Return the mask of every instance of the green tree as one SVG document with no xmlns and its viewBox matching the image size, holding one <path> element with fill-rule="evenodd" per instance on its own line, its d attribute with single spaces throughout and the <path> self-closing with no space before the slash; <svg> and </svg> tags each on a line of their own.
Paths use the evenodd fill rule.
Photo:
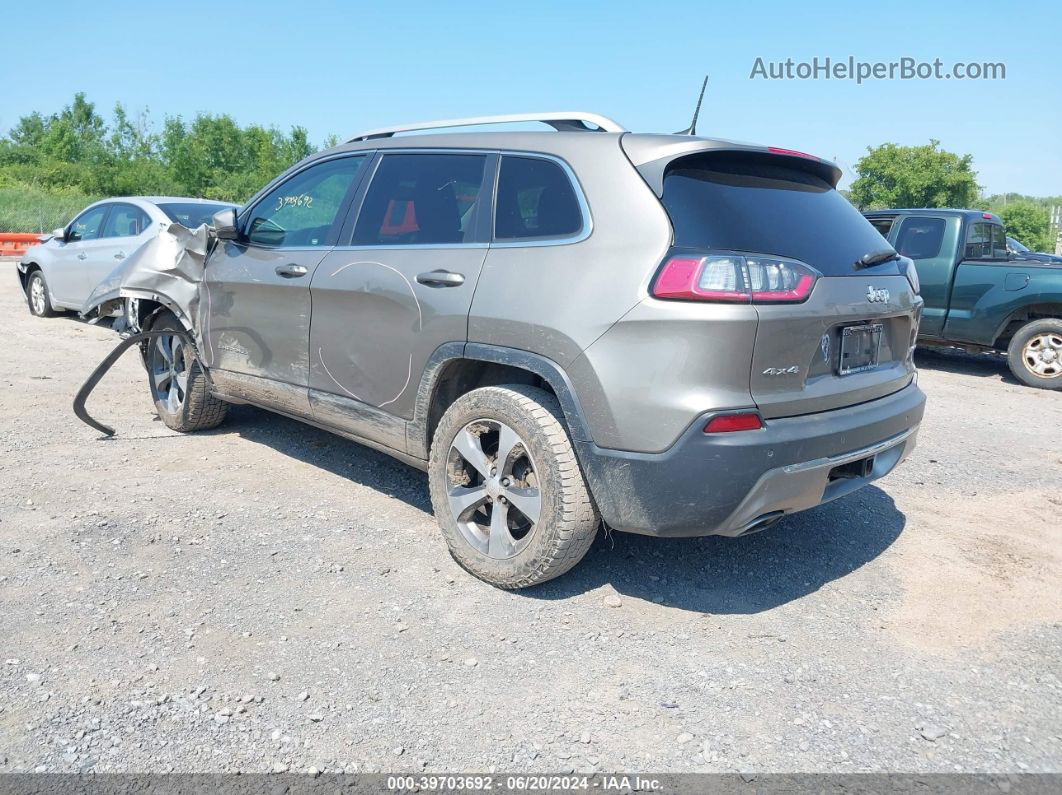
<svg viewBox="0 0 1062 795">
<path fill-rule="evenodd" d="M 1017 201 L 995 210 L 1004 222 L 1008 236 L 1015 238 L 1034 251 L 1054 252 L 1054 241 L 1050 239 L 1050 223 L 1048 210 L 1028 201 Z"/>
<path fill-rule="evenodd" d="M 868 148 L 868 153 L 855 164 L 858 177 L 851 186 L 851 200 L 861 209 L 892 207 L 947 207 L 968 208 L 977 200 L 978 188 L 971 155 L 959 155 L 940 149 L 938 140 L 931 140 L 927 146 L 906 147 L 891 143 Z"/>
</svg>

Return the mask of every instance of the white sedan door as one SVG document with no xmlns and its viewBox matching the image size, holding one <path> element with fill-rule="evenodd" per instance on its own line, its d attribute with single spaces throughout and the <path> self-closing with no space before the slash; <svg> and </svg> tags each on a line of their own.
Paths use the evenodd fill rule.
<svg viewBox="0 0 1062 795">
<path fill-rule="evenodd" d="M 78 308 L 87 296 L 85 271 L 86 263 L 100 244 L 99 237 L 109 206 L 105 204 L 91 207 L 75 218 L 67 228 L 65 241 L 58 241 L 56 250 L 50 266 L 46 268 L 45 275 L 55 303 L 70 308 Z"/>
</svg>

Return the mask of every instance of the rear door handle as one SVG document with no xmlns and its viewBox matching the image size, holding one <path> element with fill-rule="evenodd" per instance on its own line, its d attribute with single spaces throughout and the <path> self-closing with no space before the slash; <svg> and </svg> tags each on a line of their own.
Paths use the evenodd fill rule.
<svg viewBox="0 0 1062 795">
<path fill-rule="evenodd" d="M 87 255 L 85 252 L 82 252 L 78 253 L 77 257 L 79 260 L 83 260 L 87 259 Z"/>
<path fill-rule="evenodd" d="M 286 278 L 296 278 L 301 277 L 307 274 L 308 270 L 306 267 L 292 263 L 275 267 L 275 272 L 280 276 Z"/>
<path fill-rule="evenodd" d="M 416 276 L 416 281 L 427 286 L 436 287 L 453 287 L 462 285 L 465 279 L 462 274 L 441 270 L 422 273 Z"/>
</svg>

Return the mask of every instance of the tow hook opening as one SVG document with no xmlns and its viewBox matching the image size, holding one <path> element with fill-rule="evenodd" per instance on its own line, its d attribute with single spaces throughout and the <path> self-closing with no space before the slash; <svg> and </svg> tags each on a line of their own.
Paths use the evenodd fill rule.
<svg viewBox="0 0 1062 795">
<path fill-rule="evenodd" d="M 875 457 L 871 456 L 866 458 L 856 460 L 838 466 L 831 469 L 828 476 L 828 481 L 832 481 L 844 479 L 853 479 L 866 478 L 870 476 L 873 470 Z"/>
</svg>

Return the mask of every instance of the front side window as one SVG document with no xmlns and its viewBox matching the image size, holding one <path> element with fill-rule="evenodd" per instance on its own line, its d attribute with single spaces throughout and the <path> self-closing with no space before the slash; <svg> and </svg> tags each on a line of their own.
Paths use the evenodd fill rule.
<svg viewBox="0 0 1062 795">
<path fill-rule="evenodd" d="M 539 158 L 503 156 L 499 173 L 494 236 L 496 240 L 512 240 L 546 238 L 562 239 L 577 234 L 583 227 L 583 219 L 578 200 L 568 176 L 556 162 Z"/>
<path fill-rule="evenodd" d="M 107 205 L 101 205 L 85 211 L 72 222 L 67 235 L 68 242 L 84 241 L 97 239 L 107 210 Z"/>
<path fill-rule="evenodd" d="M 330 245 L 332 232 L 339 213 L 360 169 L 364 165 L 365 156 L 334 159 L 314 165 L 292 176 L 261 199 L 251 212 L 244 227 L 248 243 L 271 247 L 301 248 Z"/>
<path fill-rule="evenodd" d="M 367 192 L 356 223 L 352 241 L 352 245 L 441 245 L 474 242 L 486 161 L 485 155 L 445 154 L 389 154 L 382 158 Z"/>
<path fill-rule="evenodd" d="M 895 247 L 899 254 L 915 260 L 931 259 L 938 256 L 941 249 L 946 223 L 943 218 L 911 217 L 904 220 Z"/>
<path fill-rule="evenodd" d="M 149 224 L 149 219 L 143 211 L 133 205 L 123 204 L 118 204 L 113 207 L 100 235 L 101 238 L 122 237 L 130 237 L 137 236 L 146 229 Z"/>
</svg>

